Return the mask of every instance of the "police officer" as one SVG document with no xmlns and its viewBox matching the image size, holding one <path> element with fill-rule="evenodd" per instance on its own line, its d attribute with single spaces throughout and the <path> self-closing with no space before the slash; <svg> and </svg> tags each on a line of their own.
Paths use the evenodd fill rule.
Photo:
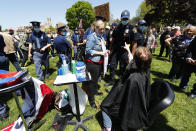
<svg viewBox="0 0 196 131">
<path fill-rule="evenodd" d="M 51 45 L 51 41 L 44 32 L 40 30 L 40 22 L 34 21 L 33 21 L 31 22 L 33 27 L 33 31 L 29 39 L 29 57 L 31 60 L 32 56 L 32 52 L 31 52 L 33 49 L 33 59 L 35 66 L 36 74 L 39 80 L 44 81 L 44 75 L 41 67 L 43 63 L 44 67 L 45 65 L 46 77 L 49 77 L 49 71 L 48 73 L 49 67 L 49 53 L 48 49 Z"/>
<path fill-rule="evenodd" d="M 144 32 L 146 29 L 146 21 L 144 20 L 139 20 L 138 25 L 135 31 L 135 28 L 134 31 L 134 37 L 132 42 L 131 49 L 132 54 L 133 56 L 135 52 L 137 47 L 142 46 L 146 46 L 145 35 L 144 37 Z"/>
<path fill-rule="evenodd" d="M 54 40 L 55 50 L 56 48 L 57 53 L 59 56 L 59 61 L 57 65 L 57 66 L 61 66 L 62 62 L 61 57 L 61 55 L 65 55 L 65 57 L 67 61 L 68 64 L 70 62 L 70 58 L 69 49 L 72 49 L 73 48 L 73 44 L 70 43 L 66 38 L 66 28 L 65 24 L 61 23 L 58 23 L 57 26 L 57 34 L 58 34 L 56 38 Z"/>
<path fill-rule="evenodd" d="M 78 30 L 78 28 L 75 28 L 74 33 L 71 37 L 72 43 L 73 41 L 74 49 L 74 58 L 75 60 L 79 60 L 79 56 L 80 58 L 78 51 L 77 51 L 79 47 L 80 41 L 80 36 Z"/>
<path fill-rule="evenodd" d="M 128 52 L 124 49 L 125 43 L 125 42 L 130 45 L 133 39 L 134 34 L 133 29 L 133 25 L 130 24 L 128 20 L 129 20 L 130 16 L 130 12 L 128 10 L 124 10 L 121 14 L 121 23 L 117 26 L 116 30 L 113 31 L 112 38 L 112 43 L 110 49 L 112 50 L 111 53 L 112 51 L 110 58 L 111 56 L 110 69 L 110 82 L 105 84 L 105 86 L 108 86 L 113 85 L 115 73 L 116 73 L 117 65 L 119 61 L 120 63 L 120 75 L 122 75 L 126 68 L 128 60 Z"/>
<path fill-rule="evenodd" d="M 118 25 L 118 23 L 117 22 L 113 22 L 110 30 L 110 44 L 112 41 L 112 35 L 114 31 Z"/>
</svg>

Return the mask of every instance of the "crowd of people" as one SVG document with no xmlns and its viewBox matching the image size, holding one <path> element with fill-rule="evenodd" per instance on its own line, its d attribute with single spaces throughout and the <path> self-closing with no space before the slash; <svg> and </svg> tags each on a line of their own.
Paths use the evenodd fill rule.
<svg viewBox="0 0 196 131">
<path fill-rule="evenodd" d="M 165 47 L 166 49 L 166 55 L 172 63 L 171 69 L 168 75 L 168 79 L 172 81 L 175 79 L 181 80 L 179 88 L 183 89 L 187 88 L 189 79 L 192 72 L 196 73 L 196 38 L 194 37 L 196 34 L 196 27 L 192 25 L 188 25 L 182 29 L 178 26 L 166 27 L 162 34 L 161 31 L 157 32 L 156 28 L 147 28 L 147 24 L 145 20 L 139 20 L 138 25 L 133 25 L 129 22 L 130 18 L 130 13 L 128 10 L 124 10 L 121 14 L 121 23 L 113 22 L 111 26 L 105 24 L 102 19 L 96 19 L 86 31 L 84 29 L 76 27 L 72 35 L 70 36 L 65 24 L 59 22 L 56 26 L 56 33 L 44 32 L 40 30 L 40 22 L 36 21 L 32 21 L 32 26 L 26 29 L 25 33 L 22 37 L 17 36 L 13 29 L 9 29 L 9 34 L 0 31 L 0 69 L 9 71 L 9 61 L 13 64 L 17 71 L 20 71 L 26 67 L 28 58 L 34 64 L 37 77 L 40 81 L 45 81 L 45 78 L 50 77 L 50 64 L 49 60 L 51 55 L 52 59 L 55 55 L 55 49 L 59 59 L 56 67 L 61 67 L 62 61 L 61 56 L 65 55 L 66 62 L 70 65 L 72 59 L 85 62 L 86 68 L 91 75 L 91 80 L 82 83 L 82 87 L 88 95 L 88 99 L 91 107 L 96 109 L 97 105 L 95 102 L 95 95 L 100 94 L 98 82 L 102 78 L 104 61 L 108 56 L 108 64 L 107 69 L 109 73 L 109 81 L 103 86 L 113 86 L 108 95 L 103 101 L 100 107 L 102 111 L 104 127 L 103 131 L 111 131 L 112 127 L 112 116 L 118 118 L 122 130 L 134 130 L 141 129 L 147 126 L 150 97 L 150 67 L 152 59 L 152 53 L 154 53 L 157 46 L 157 39 L 160 35 L 160 45 L 161 45 L 159 57 L 162 57 Z M 7 115 L 6 113 L 8 108 L 4 101 L 0 101 L 0 119 L 2 120 L 6 119 Z M 196 82 L 190 96 L 192 98 L 196 98 Z M 45 66 L 45 70 L 41 69 L 43 64 Z M 115 79 L 115 75 L 119 76 L 118 80 Z M 119 74 L 117 71 L 119 62 Z M 72 56 L 72 50 L 74 55 Z"/>
</svg>

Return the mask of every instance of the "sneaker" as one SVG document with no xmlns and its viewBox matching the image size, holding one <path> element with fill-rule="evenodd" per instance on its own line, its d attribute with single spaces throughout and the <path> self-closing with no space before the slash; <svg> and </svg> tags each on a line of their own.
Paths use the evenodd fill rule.
<svg viewBox="0 0 196 131">
<path fill-rule="evenodd" d="M 101 92 L 97 92 L 96 95 L 103 95 L 103 93 Z"/>
<path fill-rule="evenodd" d="M 185 87 L 181 87 L 179 88 L 184 90 L 187 89 L 187 86 L 183 86 Z"/>
<path fill-rule="evenodd" d="M 174 77 L 169 80 L 172 82 L 174 82 L 175 78 Z"/>
<path fill-rule="evenodd" d="M 196 94 L 191 93 L 189 96 L 191 99 L 192 97 L 192 99 L 196 97 Z"/>
<path fill-rule="evenodd" d="M 25 68 L 24 66 L 20 68 L 24 70 L 28 68 L 26 67 Z"/>
<path fill-rule="evenodd" d="M 111 81 L 105 84 L 103 85 L 106 86 L 111 86 L 115 83 Z"/>
</svg>

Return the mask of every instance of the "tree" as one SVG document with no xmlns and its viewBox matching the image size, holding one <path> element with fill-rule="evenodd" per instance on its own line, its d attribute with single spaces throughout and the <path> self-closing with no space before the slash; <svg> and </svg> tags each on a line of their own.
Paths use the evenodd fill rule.
<svg viewBox="0 0 196 131">
<path fill-rule="evenodd" d="M 44 32 L 53 32 L 57 29 L 55 28 L 54 27 L 50 25 L 49 27 L 44 29 Z"/>
<path fill-rule="evenodd" d="M 172 25 L 176 24 L 183 25 L 188 23 L 192 24 L 196 24 L 196 10 L 195 5 L 196 7 L 196 1 L 194 0 L 146 0 L 147 4 L 147 5 L 151 5 L 153 7 L 144 17 L 147 22 L 151 23 L 156 22 L 160 22 L 163 24 L 168 25 Z"/>
<path fill-rule="evenodd" d="M 132 18 L 131 22 L 133 23 L 131 24 L 137 24 L 139 20 L 140 20 L 144 19 L 144 17 L 148 12 L 149 11 L 153 8 L 152 7 L 151 5 L 146 5 L 146 3 L 144 0 L 140 5 L 136 11 L 136 16 Z"/>
<path fill-rule="evenodd" d="M 92 6 L 89 2 L 83 1 L 79 1 L 77 2 L 73 5 L 72 6 L 72 7 L 67 10 L 66 15 L 66 20 L 68 21 L 68 25 L 70 29 L 75 29 L 79 24 L 81 18 L 82 20 L 83 28 L 86 29 L 92 24 L 95 18 L 94 11 Z"/>
</svg>

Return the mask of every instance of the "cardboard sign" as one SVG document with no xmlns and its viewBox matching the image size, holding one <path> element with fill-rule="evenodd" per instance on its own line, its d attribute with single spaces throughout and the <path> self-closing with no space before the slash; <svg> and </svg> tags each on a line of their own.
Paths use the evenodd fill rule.
<svg viewBox="0 0 196 131">
<path fill-rule="evenodd" d="M 108 22 L 110 19 L 110 13 L 109 6 L 109 2 L 95 7 L 94 6 L 95 17 L 102 17 Z"/>
</svg>

